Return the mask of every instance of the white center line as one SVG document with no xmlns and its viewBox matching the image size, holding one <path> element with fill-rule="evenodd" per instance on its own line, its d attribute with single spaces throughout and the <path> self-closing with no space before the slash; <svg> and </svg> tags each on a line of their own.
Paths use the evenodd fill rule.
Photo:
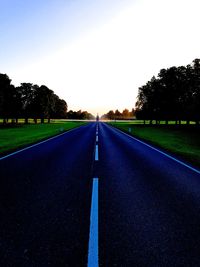
<svg viewBox="0 0 200 267">
<path fill-rule="evenodd" d="M 96 137 L 96 142 L 98 142 L 98 134 Z"/>
<path fill-rule="evenodd" d="M 88 253 L 88 263 L 87 267 L 97 267 L 99 266 L 98 257 L 98 178 L 94 178 L 93 180 L 92 197 L 91 205 L 90 222 L 89 244 Z"/>
<path fill-rule="evenodd" d="M 98 145 L 96 145 L 95 154 L 95 161 L 98 161 L 99 160 L 99 156 L 98 153 L 99 155 L 98 150 Z"/>
</svg>

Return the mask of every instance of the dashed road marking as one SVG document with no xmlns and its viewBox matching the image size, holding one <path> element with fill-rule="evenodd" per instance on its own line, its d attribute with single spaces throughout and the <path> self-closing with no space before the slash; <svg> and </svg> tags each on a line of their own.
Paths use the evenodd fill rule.
<svg viewBox="0 0 200 267">
<path fill-rule="evenodd" d="M 88 253 L 88 263 L 87 267 L 97 267 L 99 266 L 98 251 L 98 178 L 94 178 L 93 180 L 92 195 L 91 205 L 90 222 L 89 242 Z"/>
<path fill-rule="evenodd" d="M 99 159 L 98 146 L 99 145 L 96 145 L 95 152 L 95 161 L 98 161 Z"/>
</svg>

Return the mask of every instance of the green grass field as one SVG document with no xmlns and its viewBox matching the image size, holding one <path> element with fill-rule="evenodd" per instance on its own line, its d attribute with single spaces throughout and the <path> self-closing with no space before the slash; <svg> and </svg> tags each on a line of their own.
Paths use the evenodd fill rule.
<svg viewBox="0 0 200 267">
<path fill-rule="evenodd" d="M 86 122 L 75 121 L 65 122 L 60 121 L 56 120 L 56 121 L 50 124 L 27 124 L 29 125 L 19 124 L 18 126 L 5 128 L 1 127 L 0 128 L 0 155 L 4 154 L 34 143 L 52 136 L 57 135 L 63 132 L 68 130 L 82 125 L 86 123 Z"/>
<path fill-rule="evenodd" d="M 183 124 L 178 126 L 174 125 L 164 125 L 156 126 L 144 125 L 136 124 L 136 122 L 112 122 L 111 124 L 116 127 L 126 132 L 130 132 L 134 136 L 147 141 L 170 152 L 178 156 L 196 166 L 200 168 L 200 129 L 194 125 L 187 126 Z"/>
</svg>

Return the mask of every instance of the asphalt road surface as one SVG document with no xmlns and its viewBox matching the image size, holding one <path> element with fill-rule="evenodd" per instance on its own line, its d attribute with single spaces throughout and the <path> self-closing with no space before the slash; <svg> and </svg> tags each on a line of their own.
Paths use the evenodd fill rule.
<svg viewBox="0 0 200 267">
<path fill-rule="evenodd" d="M 80 267 L 84 266 L 91 267 L 103 266 L 108 267 L 147 267 L 200 266 L 200 172 L 138 141 L 103 123 L 91 123 L 43 143 L 4 158 L 0 159 L 0 266 L 7 267 L 65 267 Z"/>
</svg>

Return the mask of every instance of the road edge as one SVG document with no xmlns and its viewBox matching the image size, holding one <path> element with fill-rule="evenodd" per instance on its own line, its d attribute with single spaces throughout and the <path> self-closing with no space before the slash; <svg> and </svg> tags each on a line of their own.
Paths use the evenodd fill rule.
<svg viewBox="0 0 200 267">
<path fill-rule="evenodd" d="M 109 127 L 109 126 L 114 129 L 115 129 L 121 133 L 127 136 L 144 145 L 160 153 L 173 160 L 182 165 L 199 174 L 200 174 L 200 169 L 199 171 L 198 167 L 192 167 L 190 164 L 183 161 L 182 160 L 175 157 L 176 155 L 173 156 L 173 155 L 168 154 L 167 150 L 165 153 L 164 148 L 162 152 L 161 148 L 153 146 L 155 145 L 149 144 L 141 139 L 138 138 L 133 136 L 112 125 L 105 124 Z"/>
<path fill-rule="evenodd" d="M 6 153 L 5 151 L 5 155 L 0 156 L 0 161 L 7 158 L 22 152 L 29 149 L 37 146 L 47 142 L 51 140 L 59 137 L 68 133 L 81 127 L 87 126 L 85 125 L 81 125 L 65 131 L 65 132 L 54 135 L 53 136 L 42 139 L 41 140 L 43 141 L 39 141 L 35 143 L 25 145 L 25 147 L 19 149 L 19 150 L 17 149 L 10 153 L 6 154 Z"/>
</svg>

